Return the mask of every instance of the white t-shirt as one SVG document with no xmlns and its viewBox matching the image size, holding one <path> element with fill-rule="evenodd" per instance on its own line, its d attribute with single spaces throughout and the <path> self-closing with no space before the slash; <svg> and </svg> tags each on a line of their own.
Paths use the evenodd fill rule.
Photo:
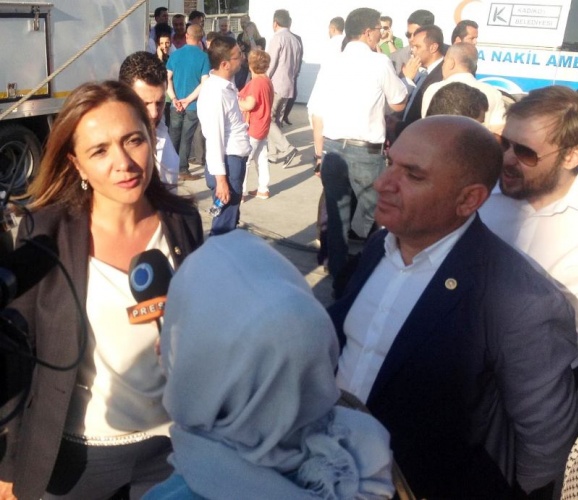
<svg viewBox="0 0 578 500">
<path fill-rule="evenodd" d="M 161 403 L 166 380 L 154 347 L 160 333 L 155 322 L 132 326 L 128 320 L 127 307 L 134 306 L 136 302 L 131 293 L 127 274 L 91 256 L 89 262 L 86 310 L 89 323 L 89 339 L 85 359 L 80 366 L 68 413 L 65 432 L 91 438 L 111 437 L 144 431 L 152 435 L 168 435 L 169 417 Z M 168 243 L 159 225 L 146 249 L 158 248 L 171 260 Z"/>
</svg>

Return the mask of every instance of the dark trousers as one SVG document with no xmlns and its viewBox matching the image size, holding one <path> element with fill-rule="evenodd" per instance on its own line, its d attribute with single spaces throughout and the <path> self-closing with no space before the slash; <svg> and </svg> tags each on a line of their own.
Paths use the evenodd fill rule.
<svg viewBox="0 0 578 500">
<path fill-rule="evenodd" d="M 242 187 L 245 175 L 247 157 L 243 157 L 235 155 L 225 155 L 225 161 L 226 173 L 230 191 L 230 199 L 228 204 L 224 206 L 219 216 L 213 218 L 210 235 L 214 235 L 223 234 L 235 229 L 239 221 L 240 215 L 240 205 L 242 197 Z M 205 175 L 207 187 L 211 189 L 214 200 L 215 196 L 216 181 L 215 177 L 208 172 L 208 168 L 205 165 Z"/>
<path fill-rule="evenodd" d="M 193 138 L 196 129 L 199 122 L 196 110 L 179 112 L 172 106 L 170 113 L 170 123 L 169 132 L 170 138 L 175 148 L 179 155 L 179 168 L 180 172 L 187 172 L 189 168 L 188 161 L 190 155 Z"/>
<path fill-rule="evenodd" d="M 48 488 L 42 498 L 47 500 L 88 498 L 96 500 L 113 498 L 119 491 L 130 489 L 130 499 L 138 499 L 151 487 L 163 481 L 174 471 L 166 459 L 172 450 L 170 438 L 162 436 L 156 436 L 146 440 L 133 444 L 114 446 L 88 446 L 63 440 Z"/>
<path fill-rule="evenodd" d="M 193 139 L 193 145 L 191 154 L 190 158 L 193 158 L 193 164 L 204 165 L 206 161 L 206 143 L 205 138 L 202 133 L 202 127 L 200 121 L 196 128 Z"/>
</svg>

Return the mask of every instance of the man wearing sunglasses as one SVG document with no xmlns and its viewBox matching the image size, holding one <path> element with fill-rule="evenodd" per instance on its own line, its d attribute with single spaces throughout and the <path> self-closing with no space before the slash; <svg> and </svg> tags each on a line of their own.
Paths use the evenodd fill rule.
<svg viewBox="0 0 578 500">
<path fill-rule="evenodd" d="M 482 220 L 503 239 L 538 263 L 555 279 L 565 285 L 570 292 L 576 309 L 578 293 L 578 183 L 576 179 L 578 168 L 578 94 L 567 87 L 552 86 L 532 91 L 520 101 L 512 105 L 507 111 L 505 128 L 498 138 L 504 152 L 503 168 L 498 185 L 481 211 Z"/>
<path fill-rule="evenodd" d="M 393 35 L 392 26 L 392 18 L 388 16 L 380 16 L 380 22 L 381 24 L 379 50 L 388 56 L 395 52 L 403 47 L 403 41 L 399 38 Z"/>
<path fill-rule="evenodd" d="M 411 54 L 411 49 L 410 45 L 414 32 L 419 28 L 423 26 L 432 25 L 435 23 L 435 18 L 434 14 L 427 10 L 420 9 L 413 12 L 407 19 L 407 30 L 405 34 L 408 42 L 408 45 L 396 51 L 391 53 L 390 58 L 396 71 L 402 76 L 401 72 L 404 65 L 410 60 Z"/>
</svg>

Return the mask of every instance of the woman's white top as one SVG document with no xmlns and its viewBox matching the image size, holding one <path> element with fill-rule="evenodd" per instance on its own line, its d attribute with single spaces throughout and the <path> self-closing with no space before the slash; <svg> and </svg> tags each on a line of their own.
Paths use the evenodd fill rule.
<svg viewBox="0 0 578 500">
<path fill-rule="evenodd" d="M 127 307 L 137 304 L 130 290 L 128 274 L 90 256 L 88 270 L 88 286 L 86 308 L 89 325 L 87 352 L 79 369 L 65 428 L 66 435 L 82 436 L 89 444 L 99 444 L 99 438 L 114 438 L 109 444 L 116 444 L 114 437 L 137 432 L 145 432 L 151 435 L 168 435 L 169 418 L 161 402 L 166 380 L 154 347 L 160 333 L 155 322 L 132 326 L 128 321 Z M 146 249 L 159 249 L 166 255 L 173 266 L 168 243 L 159 225 Z"/>
</svg>

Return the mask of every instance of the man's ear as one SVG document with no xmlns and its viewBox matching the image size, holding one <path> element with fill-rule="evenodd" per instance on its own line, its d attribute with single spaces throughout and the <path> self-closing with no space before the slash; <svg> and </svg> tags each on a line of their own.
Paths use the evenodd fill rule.
<svg viewBox="0 0 578 500">
<path fill-rule="evenodd" d="M 435 42 L 433 42 L 429 47 L 429 52 L 433 54 L 437 52 L 439 49 L 439 44 Z"/>
<path fill-rule="evenodd" d="M 572 170 L 578 166 L 578 146 L 568 150 L 563 158 L 563 167 L 568 170 Z"/>
<path fill-rule="evenodd" d="M 477 183 L 479 184 L 471 184 L 463 187 L 456 201 L 456 212 L 458 216 L 466 218 L 473 214 L 479 209 L 489 196 L 489 190 L 485 185 Z"/>
</svg>

